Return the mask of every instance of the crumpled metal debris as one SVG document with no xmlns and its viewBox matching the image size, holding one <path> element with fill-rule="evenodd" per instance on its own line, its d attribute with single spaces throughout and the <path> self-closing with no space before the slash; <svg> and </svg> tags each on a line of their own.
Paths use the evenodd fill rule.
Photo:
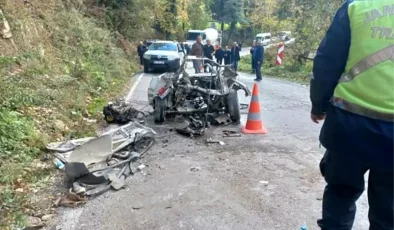
<svg viewBox="0 0 394 230">
<path fill-rule="evenodd" d="M 214 119 L 215 123 L 213 124 L 219 125 L 223 125 L 221 126 L 227 125 L 231 123 L 232 123 L 232 122 L 228 114 L 223 114 L 215 118 Z"/>
<path fill-rule="evenodd" d="M 223 137 L 241 137 L 241 134 L 239 132 L 231 130 L 224 130 L 222 131 Z"/>
<path fill-rule="evenodd" d="M 105 121 L 109 123 L 113 123 L 124 124 L 131 121 L 135 121 L 135 119 L 137 119 L 139 115 L 146 116 L 143 112 L 138 110 L 134 108 L 132 104 L 127 102 L 123 100 L 117 100 L 116 102 L 112 103 L 113 102 L 108 103 L 108 105 L 103 108 L 103 112 Z"/>
<path fill-rule="evenodd" d="M 207 143 L 219 143 L 221 145 L 225 145 L 225 143 L 223 141 L 217 140 L 210 138 L 208 140 L 207 138 Z"/>
<path fill-rule="evenodd" d="M 56 142 L 48 144 L 46 148 L 49 150 L 58 152 L 63 153 L 65 153 L 73 150 L 79 146 L 95 138 L 96 137 L 85 137 L 87 138 L 83 138 L 71 140 L 67 140 L 64 142 Z"/>
<path fill-rule="evenodd" d="M 63 153 L 56 153 L 56 156 L 62 156 L 58 158 L 65 163 L 65 173 L 67 177 L 73 184 L 72 188 L 73 194 L 79 194 L 87 196 L 94 196 L 99 195 L 112 188 L 118 190 L 124 187 L 126 178 L 136 172 L 132 163 L 136 161 L 148 151 L 152 147 L 156 133 L 153 129 L 142 125 L 136 122 L 131 122 L 127 124 L 108 131 L 104 133 L 100 136 L 90 140 L 78 146 L 71 151 Z M 52 149 L 60 149 L 59 146 L 52 146 Z"/>
<path fill-rule="evenodd" d="M 189 137 L 200 136 L 204 135 L 205 130 L 210 126 L 209 122 L 205 122 L 201 120 L 196 119 L 191 116 L 189 116 L 185 118 L 181 115 L 176 117 L 176 120 L 178 120 L 178 123 L 182 123 L 181 125 L 177 125 L 178 127 L 174 130 L 178 133 Z"/>
</svg>

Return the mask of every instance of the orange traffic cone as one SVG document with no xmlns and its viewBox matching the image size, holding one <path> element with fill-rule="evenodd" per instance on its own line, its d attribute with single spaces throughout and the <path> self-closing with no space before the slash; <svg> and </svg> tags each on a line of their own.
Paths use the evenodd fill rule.
<svg viewBox="0 0 394 230">
<path fill-rule="evenodd" d="M 245 134 L 266 134 L 267 132 L 266 128 L 264 126 L 261 117 L 261 110 L 258 95 L 258 84 L 254 83 L 251 101 L 250 104 L 248 116 L 246 124 L 247 125 L 242 127 L 242 132 Z"/>
</svg>

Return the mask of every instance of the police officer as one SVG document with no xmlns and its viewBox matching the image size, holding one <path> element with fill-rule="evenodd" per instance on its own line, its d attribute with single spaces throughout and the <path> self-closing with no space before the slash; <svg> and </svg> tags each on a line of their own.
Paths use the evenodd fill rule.
<svg viewBox="0 0 394 230">
<path fill-rule="evenodd" d="M 318 49 L 314 61 L 310 92 L 312 104 L 311 118 L 314 123 L 325 120 L 320 135 L 320 142 L 326 148 L 326 152 L 320 164 L 320 170 L 327 184 L 323 196 L 323 207 L 322 218 L 317 222 L 321 229 L 328 230 L 338 229 L 345 230 L 351 230 L 356 212 L 356 202 L 365 189 L 364 174 L 369 171 L 368 187 L 369 213 L 370 230 L 393 230 L 393 195 L 393 154 L 394 138 L 393 134 L 394 118 L 394 39 L 393 31 L 394 27 L 393 0 L 367 1 L 347 0 L 337 12 L 332 23 Z"/>
</svg>

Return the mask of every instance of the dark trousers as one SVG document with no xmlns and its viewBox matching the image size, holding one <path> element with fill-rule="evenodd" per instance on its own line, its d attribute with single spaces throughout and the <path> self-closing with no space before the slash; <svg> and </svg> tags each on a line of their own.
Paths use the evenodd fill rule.
<svg viewBox="0 0 394 230">
<path fill-rule="evenodd" d="M 141 65 L 145 64 L 143 62 L 143 55 L 141 55 L 139 56 L 140 60 L 140 65 Z"/>
<path fill-rule="evenodd" d="M 223 59 L 224 58 L 217 58 L 217 64 L 218 62 L 221 66 L 222 65 Z"/>
<path fill-rule="evenodd" d="M 252 58 L 251 64 L 252 66 L 252 70 L 255 71 L 256 69 L 256 63 L 253 57 Z"/>
<path fill-rule="evenodd" d="M 233 60 L 232 62 L 233 68 L 236 72 L 238 68 L 238 61 L 237 60 Z"/>
<path fill-rule="evenodd" d="M 262 77 L 261 70 L 262 66 L 262 62 L 259 63 L 261 64 L 256 63 L 255 69 L 256 67 L 255 71 L 256 69 L 256 79 L 260 79 L 261 81 Z"/>
<path fill-rule="evenodd" d="M 351 230 L 352 228 L 356 212 L 356 202 L 362 194 L 364 190 L 364 174 L 369 170 L 368 188 L 369 214 L 370 230 L 393 230 L 393 217 L 394 213 L 393 198 L 393 171 L 379 171 L 368 168 L 358 159 L 352 155 L 345 152 L 333 152 L 328 150 L 321 161 L 320 166 L 321 173 L 324 177 L 327 184 L 324 191 L 323 200 L 323 208 L 322 219 L 318 220 L 318 224 L 322 230 Z"/>
</svg>

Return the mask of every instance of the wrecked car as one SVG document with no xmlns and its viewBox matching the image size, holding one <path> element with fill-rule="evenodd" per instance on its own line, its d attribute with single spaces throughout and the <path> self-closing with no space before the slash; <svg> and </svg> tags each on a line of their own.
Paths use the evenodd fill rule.
<svg viewBox="0 0 394 230">
<path fill-rule="evenodd" d="M 224 114 L 228 114 L 231 121 L 238 123 L 240 122 L 240 108 L 237 91 L 241 89 L 245 92 L 245 96 L 250 96 L 251 92 L 245 85 L 237 80 L 237 73 L 232 70 L 231 66 L 227 65 L 221 65 L 209 59 L 192 56 L 187 56 L 182 63 L 180 69 L 174 73 L 165 73 L 151 80 L 148 90 L 148 99 L 150 104 L 154 110 L 154 118 L 155 122 L 164 122 L 168 116 L 175 115 L 191 115 L 208 116 L 218 117 Z M 193 60 L 198 60 L 203 63 L 205 67 L 210 70 L 206 73 L 194 73 L 194 69 L 190 68 Z"/>
</svg>

